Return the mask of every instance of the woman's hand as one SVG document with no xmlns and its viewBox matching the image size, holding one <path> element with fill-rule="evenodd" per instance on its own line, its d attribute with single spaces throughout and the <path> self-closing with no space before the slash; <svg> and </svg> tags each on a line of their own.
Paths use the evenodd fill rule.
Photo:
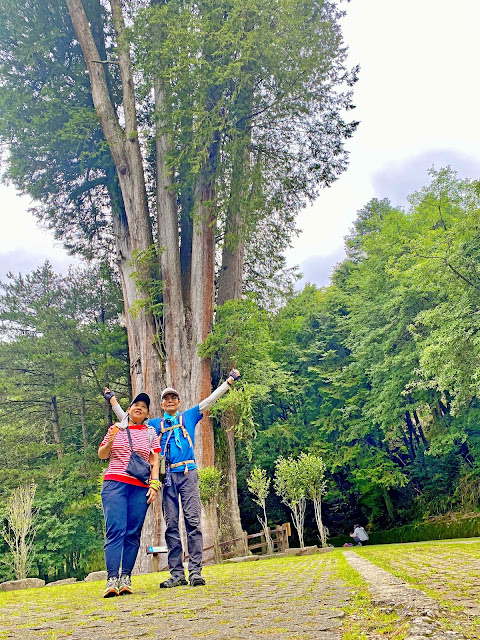
<svg viewBox="0 0 480 640">
<path fill-rule="evenodd" d="M 147 495 L 147 504 L 149 504 L 154 501 L 158 493 L 158 490 L 157 490 L 152 487 L 150 487 L 147 492 L 146 497 Z"/>
<path fill-rule="evenodd" d="M 113 425 L 115 426 L 110 427 L 107 436 L 107 443 L 105 444 L 109 444 L 112 445 L 119 430 L 119 426 Z"/>
<path fill-rule="evenodd" d="M 114 426 L 110 427 L 107 433 L 107 439 L 104 445 L 99 447 L 98 451 L 98 455 L 100 459 L 107 459 L 110 455 L 114 440 L 118 432 L 119 428 L 117 425 L 112 425 Z"/>
</svg>

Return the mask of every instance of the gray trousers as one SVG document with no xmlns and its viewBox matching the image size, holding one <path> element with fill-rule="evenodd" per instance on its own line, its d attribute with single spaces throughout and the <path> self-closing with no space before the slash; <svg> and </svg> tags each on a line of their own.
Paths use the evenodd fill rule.
<svg viewBox="0 0 480 640">
<path fill-rule="evenodd" d="M 179 527 L 179 498 L 180 496 L 184 517 L 184 521 L 186 530 L 189 559 L 188 569 L 190 574 L 200 574 L 202 569 L 203 541 L 201 527 L 201 504 L 200 500 L 198 474 L 197 470 L 192 470 L 186 475 L 182 472 L 175 472 L 171 473 L 172 482 L 170 486 L 164 486 L 162 499 L 166 528 L 165 536 L 168 549 L 168 564 L 170 572 L 173 577 L 184 576 L 184 570 L 182 559 L 182 545 Z"/>
</svg>

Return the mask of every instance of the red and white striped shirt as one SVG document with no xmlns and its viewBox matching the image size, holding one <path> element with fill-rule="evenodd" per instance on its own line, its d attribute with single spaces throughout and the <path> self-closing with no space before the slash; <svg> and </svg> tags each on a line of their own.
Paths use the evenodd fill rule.
<svg viewBox="0 0 480 640">
<path fill-rule="evenodd" d="M 117 434 L 114 440 L 109 458 L 109 465 L 104 476 L 104 480 L 113 480 L 135 485 L 140 486 L 149 486 L 125 472 L 129 462 L 131 450 L 126 429 L 120 429 Z M 145 425 L 131 425 L 128 427 L 132 440 L 133 451 L 137 452 L 148 464 L 151 452 L 156 453 L 161 451 L 160 444 L 157 435 L 154 436 L 151 448 L 149 443 L 148 430 Z M 107 437 L 113 427 L 110 427 L 100 446 L 104 446 L 107 442 Z"/>
</svg>

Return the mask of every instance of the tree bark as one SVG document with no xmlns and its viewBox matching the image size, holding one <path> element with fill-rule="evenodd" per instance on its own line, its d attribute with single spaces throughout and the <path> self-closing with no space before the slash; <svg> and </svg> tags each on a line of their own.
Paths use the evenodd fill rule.
<svg viewBox="0 0 480 640">
<path fill-rule="evenodd" d="M 157 214 L 160 250 L 160 263 L 163 282 L 163 341 L 166 359 L 166 383 L 179 391 L 183 403 L 187 397 L 190 380 L 188 344 L 188 337 L 186 333 L 186 311 L 182 291 L 182 281 L 179 248 L 179 231 L 177 205 L 173 191 L 171 173 L 166 164 L 165 158 L 169 148 L 167 137 L 162 130 L 162 113 L 164 106 L 164 91 L 160 83 L 155 82 L 155 102 L 157 125 L 156 145 L 157 205 Z"/>
<path fill-rule="evenodd" d="M 241 225 L 241 212 L 236 208 L 231 214 L 227 220 L 225 238 L 225 242 L 222 253 L 222 262 L 219 277 L 217 301 L 219 307 L 229 300 L 241 300 L 243 291 L 243 270 L 245 243 L 242 236 Z"/>
<path fill-rule="evenodd" d="M 413 440 L 413 436 L 415 428 L 411 418 L 410 412 L 406 410 L 404 418 L 407 427 L 408 439 L 408 448 L 410 457 L 412 462 L 414 461 L 415 457 L 415 452 Z"/>
<path fill-rule="evenodd" d="M 80 399 L 80 419 L 82 435 L 82 446 L 85 455 L 88 448 L 88 438 L 86 426 L 86 408 L 85 397 L 82 395 Z"/>
<path fill-rule="evenodd" d="M 422 441 L 423 445 L 427 448 L 429 447 L 429 443 L 425 435 L 421 421 L 416 410 L 413 410 L 413 415 L 418 433 Z"/>
<path fill-rule="evenodd" d="M 59 460 L 63 458 L 63 454 L 61 437 L 58 411 L 57 402 L 56 396 L 52 396 L 50 400 L 51 421 L 53 438 L 55 443 L 57 446 L 57 456 Z"/>
<path fill-rule="evenodd" d="M 191 296 L 192 334 L 190 349 L 191 380 L 190 387 L 197 401 L 202 398 L 206 398 L 211 392 L 211 361 L 207 358 L 200 358 L 198 354 L 198 348 L 204 341 L 212 329 L 214 298 L 215 258 L 214 218 L 209 205 L 204 204 L 213 202 L 213 190 L 209 180 L 200 179 L 196 192 L 196 206 L 192 241 Z M 200 466 L 214 466 L 214 442 L 212 420 L 205 416 L 197 426 L 195 450 Z"/>
<path fill-rule="evenodd" d="M 382 487 L 382 493 L 385 503 L 389 519 L 393 522 L 395 521 L 395 515 L 393 503 L 389 494 L 388 490 L 384 487 Z"/>
<path fill-rule="evenodd" d="M 244 179 L 249 158 L 246 142 L 245 147 L 237 154 L 234 169 L 234 176 L 225 226 L 225 234 L 219 278 L 217 301 L 219 307 L 229 300 L 241 300 L 243 290 L 243 269 L 245 245 L 242 224 L 243 214 L 240 203 L 244 201 Z M 236 539 L 242 537 L 242 527 L 238 499 L 237 476 L 235 446 L 235 424 L 233 418 L 228 415 L 222 421 L 225 437 L 226 455 L 220 459 L 224 464 L 223 473 L 226 479 L 225 489 L 222 496 L 224 510 L 223 519 L 223 535 L 231 539 Z"/>
</svg>

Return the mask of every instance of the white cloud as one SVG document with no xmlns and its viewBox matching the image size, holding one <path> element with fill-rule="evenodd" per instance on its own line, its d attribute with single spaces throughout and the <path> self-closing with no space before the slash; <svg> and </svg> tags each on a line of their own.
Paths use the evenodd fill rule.
<svg viewBox="0 0 480 640">
<path fill-rule="evenodd" d="M 69 264 L 78 263 L 76 259 L 68 255 L 66 251 L 62 249 L 60 243 L 54 241 L 53 233 L 40 227 L 32 214 L 27 211 L 33 202 L 26 196 L 19 196 L 12 187 L 0 186 L 0 200 L 1 204 L 0 215 L 1 232 L 0 237 L 0 280 L 5 280 L 6 274 L 10 271 L 16 274 L 20 272 L 25 274 L 40 266 L 48 259 L 58 272 L 67 272 Z"/>
<path fill-rule="evenodd" d="M 480 128 L 477 124 L 480 92 L 477 80 L 480 55 L 480 3 L 476 0 L 458 0 L 454 5 L 448 0 L 404 0 L 400 3 L 389 0 L 362 0 L 345 5 L 347 15 L 343 21 L 344 40 L 349 49 L 349 64 L 361 64 L 360 78 L 355 90 L 353 118 L 360 120 L 360 126 L 347 147 L 350 153 L 350 165 L 345 174 L 310 207 L 299 216 L 298 223 L 303 232 L 286 255 L 289 265 L 303 262 L 312 256 L 336 254 L 358 211 L 373 197 L 389 197 L 394 205 L 404 204 L 405 195 L 428 183 L 427 171 L 434 163 L 437 168 L 449 164 L 463 177 L 480 177 Z"/>
</svg>

